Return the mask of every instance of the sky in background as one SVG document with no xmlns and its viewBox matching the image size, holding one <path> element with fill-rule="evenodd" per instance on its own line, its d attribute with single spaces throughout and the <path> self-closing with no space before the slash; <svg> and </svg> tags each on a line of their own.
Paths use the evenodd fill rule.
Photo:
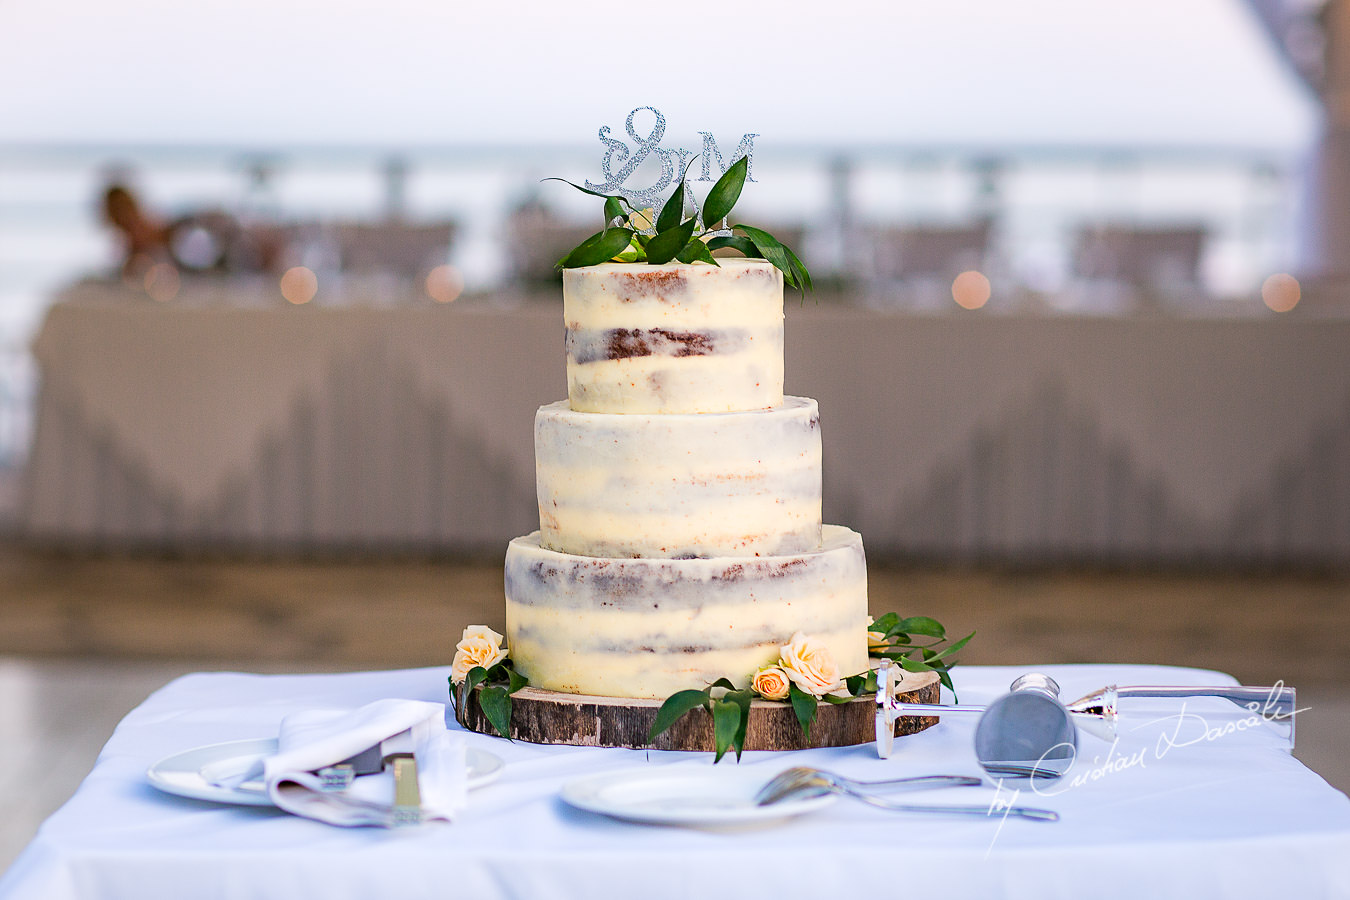
<svg viewBox="0 0 1350 900">
<path fill-rule="evenodd" d="M 891 0 L 606 4 L 529 0 L 488 4 L 441 0 L 384 0 L 380 4 L 322 0 L 0 0 L 0 142 L 104 142 L 400 145 L 512 142 L 592 142 L 601 123 L 621 131 L 627 111 L 646 104 L 661 108 L 671 123 L 671 142 L 697 147 L 696 131 L 709 130 L 730 143 L 747 130 L 784 143 L 1025 144 L 1197 144 L 1299 151 L 1316 132 L 1315 104 L 1278 58 L 1241 0 Z"/>
</svg>

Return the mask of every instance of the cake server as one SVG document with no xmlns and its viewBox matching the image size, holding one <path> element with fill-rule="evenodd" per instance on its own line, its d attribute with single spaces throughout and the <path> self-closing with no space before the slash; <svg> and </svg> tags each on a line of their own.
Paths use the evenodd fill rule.
<svg viewBox="0 0 1350 900">
<path fill-rule="evenodd" d="M 877 694 L 876 733 L 879 757 L 889 759 L 894 747 L 894 722 L 902 716 L 980 715 L 975 737 L 976 753 L 982 766 L 992 774 L 1020 777 L 1058 777 L 1070 766 L 1076 753 L 1078 730 L 1112 741 L 1118 732 L 1121 699 L 1174 699 L 1215 698 L 1229 701 L 1231 705 L 1219 711 L 1207 709 L 1204 717 L 1258 719 L 1270 726 L 1291 749 L 1294 744 L 1294 722 L 1297 711 L 1295 689 L 1282 684 L 1266 687 L 1225 685 L 1215 686 L 1107 686 L 1065 705 L 1060 699 L 1060 687 L 1048 674 L 1028 673 L 1015 680 L 1007 693 L 987 706 L 907 703 L 898 700 L 900 670 L 884 659 L 877 671 Z"/>
</svg>

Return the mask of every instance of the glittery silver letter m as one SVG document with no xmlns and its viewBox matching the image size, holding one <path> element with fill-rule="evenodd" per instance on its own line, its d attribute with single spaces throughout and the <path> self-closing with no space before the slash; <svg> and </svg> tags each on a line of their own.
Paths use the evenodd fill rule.
<svg viewBox="0 0 1350 900">
<path fill-rule="evenodd" d="M 726 171 L 728 167 L 743 156 L 747 158 L 747 182 L 754 182 L 753 173 L 753 139 L 759 135 L 752 133 L 744 134 L 729 162 L 724 163 L 722 155 L 712 134 L 708 132 L 699 132 L 703 139 L 703 148 L 701 156 L 702 174 L 698 181 L 712 181 Z M 712 172 L 712 163 L 715 159 L 719 171 L 715 177 Z"/>
</svg>

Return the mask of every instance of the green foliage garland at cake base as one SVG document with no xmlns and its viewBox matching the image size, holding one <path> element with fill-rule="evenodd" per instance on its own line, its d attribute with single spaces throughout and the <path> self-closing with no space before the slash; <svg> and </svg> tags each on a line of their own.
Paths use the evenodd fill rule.
<svg viewBox="0 0 1350 900">
<path fill-rule="evenodd" d="M 743 751 L 752 702 L 756 699 L 789 702 L 807 740 L 821 701 L 841 705 L 878 690 L 875 669 L 839 679 L 834 674 L 828 652 L 799 634 L 781 648 L 779 660 L 755 673 L 748 688 L 739 688 L 728 678 L 721 678 L 704 689 L 687 689 L 673 694 L 661 705 L 650 733 L 652 741 L 690 711 L 701 707 L 709 712 L 713 720 L 716 763 L 730 750 L 734 750 L 738 761 Z M 868 624 L 869 657 L 889 659 L 911 672 L 937 672 L 941 684 L 954 691 L 948 670 L 957 663 L 955 655 L 972 639 L 974 632 L 949 645 L 943 624 L 927 616 L 903 618 L 891 612 Z"/>
<path fill-rule="evenodd" d="M 715 763 L 733 749 L 738 760 L 745 747 L 752 706 L 756 701 L 780 702 L 789 706 L 808 744 L 821 702 L 844 705 L 877 691 L 876 671 L 872 670 L 841 678 L 828 650 L 800 632 L 780 648 L 779 659 L 751 674 L 748 687 L 739 687 L 729 678 L 720 678 L 703 689 L 685 689 L 670 696 L 657 709 L 647 740 L 653 742 L 691 711 L 702 707 L 711 716 Z M 469 626 L 458 646 L 448 683 L 457 722 L 470 728 L 470 705 L 477 704 L 487 722 L 498 735 L 511 739 L 512 696 L 528 685 L 527 678 L 515 670 L 501 635 L 483 626 Z M 892 613 L 866 625 L 870 657 L 890 659 L 909 672 L 935 672 L 941 684 L 952 689 L 949 669 L 956 664 L 955 655 L 970 641 L 974 633 L 948 644 L 944 626 L 930 617 L 901 618 Z"/>
</svg>

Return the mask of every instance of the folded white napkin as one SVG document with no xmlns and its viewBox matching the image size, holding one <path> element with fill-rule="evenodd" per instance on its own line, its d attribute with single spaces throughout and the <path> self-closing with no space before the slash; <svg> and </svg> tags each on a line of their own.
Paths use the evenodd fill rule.
<svg viewBox="0 0 1350 900">
<path fill-rule="evenodd" d="M 391 771 L 359 777 L 344 791 L 326 791 L 315 771 L 338 763 L 381 743 L 383 753 L 412 751 L 416 761 L 423 817 L 448 821 L 465 803 L 467 774 L 464 736 L 446 731 L 444 721 L 445 707 L 438 703 L 392 699 L 378 701 L 353 710 L 315 709 L 295 713 L 282 720 L 276 753 L 259 761 L 237 781 L 261 777 L 274 804 L 291 813 L 340 826 L 393 825 L 394 780 Z"/>
</svg>

